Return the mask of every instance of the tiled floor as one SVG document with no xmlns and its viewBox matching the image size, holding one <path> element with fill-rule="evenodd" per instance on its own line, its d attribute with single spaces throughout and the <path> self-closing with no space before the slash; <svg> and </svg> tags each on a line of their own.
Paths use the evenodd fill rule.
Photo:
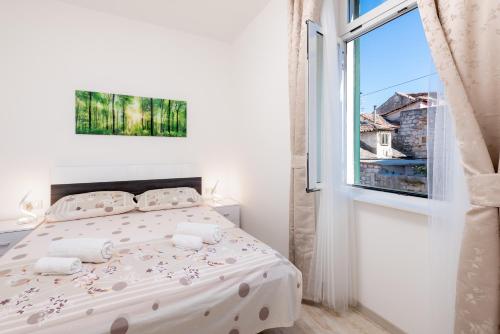
<svg viewBox="0 0 500 334">
<path fill-rule="evenodd" d="M 355 311 L 351 311 L 341 316 L 335 314 L 325 309 L 319 307 L 302 304 L 302 310 L 301 317 L 292 328 L 283 328 L 267 330 L 260 334 L 390 334 L 388 332 L 359 313 Z"/>
</svg>

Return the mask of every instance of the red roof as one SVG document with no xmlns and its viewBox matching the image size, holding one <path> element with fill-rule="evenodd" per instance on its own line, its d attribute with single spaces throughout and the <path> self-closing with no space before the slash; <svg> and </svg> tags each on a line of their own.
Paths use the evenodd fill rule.
<svg viewBox="0 0 500 334">
<path fill-rule="evenodd" d="M 360 114 L 360 132 L 383 131 L 391 131 L 399 128 L 399 126 L 391 123 L 386 120 L 381 116 L 376 114 L 374 122 L 374 114 L 372 113 L 368 114 L 364 113 L 365 114 Z"/>
</svg>

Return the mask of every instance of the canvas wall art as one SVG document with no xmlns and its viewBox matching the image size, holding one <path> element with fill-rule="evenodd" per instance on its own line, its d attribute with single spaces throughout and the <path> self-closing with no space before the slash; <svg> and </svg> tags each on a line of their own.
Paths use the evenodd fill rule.
<svg viewBox="0 0 500 334">
<path fill-rule="evenodd" d="M 76 133 L 81 134 L 111 135 L 144 136 L 187 137 L 187 102 L 167 99 L 131 96 L 118 94 L 83 91 L 76 90 L 75 95 Z"/>
</svg>

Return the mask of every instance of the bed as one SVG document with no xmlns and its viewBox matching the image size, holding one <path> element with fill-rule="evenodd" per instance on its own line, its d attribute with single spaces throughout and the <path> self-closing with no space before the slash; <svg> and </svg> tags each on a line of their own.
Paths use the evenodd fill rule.
<svg viewBox="0 0 500 334">
<path fill-rule="evenodd" d="M 74 333 L 164 333 L 187 334 L 201 333 L 226 334 L 254 334 L 268 328 L 292 326 L 299 314 L 302 294 L 301 273 L 283 256 L 265 244 L 246 233 L 207 206 L 145 212 L 134 211 L 118 215 L 42 224 L 0 259 L 0 333 L 67 333 L 69 329 Z M 109 262 L 101 264 L 85 263 L 82 272 L 66 276 L 45 276 L 33 274 L 32 264 L 46 252 L 51 240 L 84 237 L 110 238 L 115 246 L 113 257 Z M 137 194 L 150 189 L 186 186 L 196 188 L 201 194 L 201 178 L 52 185 L 51 202 L 66 195 L 99 190 L 121 190 Z M 205 245 L 201 251 L 185 251 L 173 247 L 170 240 L 178 222 L 191 222 L 219 224 L 223 232 L 222 241 L 215 245 Z"/>
</svg>

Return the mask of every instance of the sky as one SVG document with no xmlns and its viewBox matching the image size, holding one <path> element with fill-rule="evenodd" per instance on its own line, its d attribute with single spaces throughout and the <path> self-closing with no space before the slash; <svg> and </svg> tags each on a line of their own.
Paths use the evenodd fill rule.
<svg viewBox="0 0 500 334">
<path fill-rule="evenodd" d="M 360 78 L 361 100 L 361 112 L 372 112 L 374 104 L 379 106 L 397 91 L 406 93 L 417 92 L 428 92 L 437 78 L 437 74 L 404 84 L 400 84 L 436 72 L 425 37 L 418 10 L 415 9 L 360 37 Z M 361 0 L 361 12 L 371 10 L 384 0 Z M 385 88 L 396 85 L 396 87 L 385 89 Z M 379 90 L 383 91 L 373 93 Z"/>
<path fill-rule="evenodd" d="M 358 16 L 362 15 L 373 9 L 385 1 L 386 0 L 355 0 L 353 1 L 357 1 L 359 5 L 359 14 Z"/>
</svg>

